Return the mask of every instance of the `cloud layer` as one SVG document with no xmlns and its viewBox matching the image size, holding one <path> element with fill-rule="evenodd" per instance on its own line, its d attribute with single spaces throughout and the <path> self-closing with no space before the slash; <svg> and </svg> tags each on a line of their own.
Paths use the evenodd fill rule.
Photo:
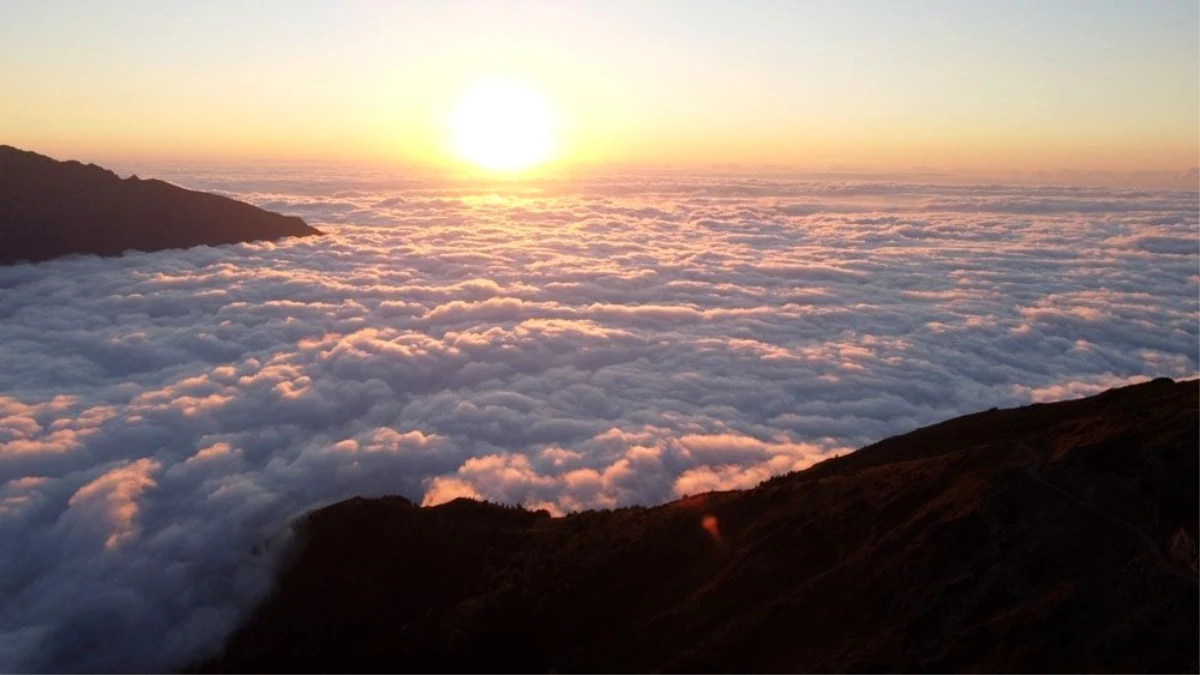
<svg viewBox="0 0 1200 675">
<path fill-rule="evenodd" d="M 744 487 L 884 437 L 982 408 L 1077 396 L 1153 376 L 1188 377 L 1197 374 L 1200 261 L 1196 193 L 871 182 L 801 182 L 761 177 L 652 174 L 518 185 L 441 183 L 371 174 L 318 175 L 298 169 L 254 174 L 180 173 L 174 179 L 303 217 L 330 233 L 328 237 L 0 268 L 0 546 L 0 670 L 166 669 L 213 649 L 267 587 L 292 516 L 355 494 L 399 493 L 429 504 L 467 495 L 562 511 L 659 502 L 708 490 Z"/>
</svg>

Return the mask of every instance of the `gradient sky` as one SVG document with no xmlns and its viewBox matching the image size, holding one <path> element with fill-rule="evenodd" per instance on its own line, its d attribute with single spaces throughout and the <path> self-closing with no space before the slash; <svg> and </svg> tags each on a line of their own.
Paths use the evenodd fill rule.
<svg viewBox="0 0 1200 675">
<path fill-rule="evenodd" d="M 544 92 L 562 119 L 561 159 L 576 163 L 771 164 L 811 168 L 1093 169 L 1182 171 L 1197 164 L 1200 153 L 1200 11 L 1195 0 L 973 2 L 881 0 L 846 2 L 630 2 L 611 0 L 592 2 L 213 2 L 3 0 L 0 11 L 0 142 L 58 155 L 95 159 L 322 159 L 445 164 L 444 122 L 458 92 L 478 77 L 497 74 L 523 79 Z"/>
</svg>

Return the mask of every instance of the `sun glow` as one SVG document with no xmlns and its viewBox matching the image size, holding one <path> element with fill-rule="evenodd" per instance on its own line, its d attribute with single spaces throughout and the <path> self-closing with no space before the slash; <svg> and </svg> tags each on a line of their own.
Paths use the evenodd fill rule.
<svg viewBox="0 0 1200 675">
<path fill-rule="evenodd" d="M 481 168 L 496 171 L 512 172 L 527 169 L 549 160 L 555 149 L 555 117 L 544 99 L 531 89 L 517 82 L 501 79 L 491 79 L 476 83 L 463 94 L 450 118 L 450 139 L 455 153 L 463 159 Z"/>
</svg>

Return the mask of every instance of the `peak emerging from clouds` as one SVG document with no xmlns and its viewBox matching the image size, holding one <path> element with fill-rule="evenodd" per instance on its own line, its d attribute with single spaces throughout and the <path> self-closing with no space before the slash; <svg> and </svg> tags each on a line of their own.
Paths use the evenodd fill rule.
<svg viewBox="0 0 1200 675">
<path fill-rule="evenodd" d="M 298 218 L 279 215 L 221 196 L 187 190 L 159 180 L 142 180 L 135 176 L 122 180 L 114 173 L 93 164 L 84 165 L 76 161 L 59 162 L 45 156 L 7 146 L 0 146 L 0 264 L 28 261 L 37 262 L 70 254 L 117 255 L 127 250 L 147 251 L 321 234 Z"/>
</svg>

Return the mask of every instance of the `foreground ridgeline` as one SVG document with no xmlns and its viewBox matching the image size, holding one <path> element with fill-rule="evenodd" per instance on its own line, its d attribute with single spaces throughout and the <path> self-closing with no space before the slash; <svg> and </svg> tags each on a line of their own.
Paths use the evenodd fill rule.
<svg viewBox="0 0 1200 675">
<path fill-rule="evenodd" d="M 59 162 L 43 155 L 0 145 L 0 265 L 23 261 L 36 262 L 71 254 L 119 255 L 126 250 L 152 251 L 206 245 L 217 245 L 321 234 L 298 217 L 279 215 L 226 197 L 184 189 L 159 180 L 142 180 L 134 176 L 123 180 L 114 173 L 95 165 L 85 165 L 75 161 Z"/>
<path fill-rule="evenodd" d="M 1079 400 L 978 413 L 905 434 L 749 490 L 696 495 L 659 507 L 578 513 L 564 518 L 462 499 L 427 509 L 401 498 L 353 499 L 313 512 L 298 524 L 301 544 L 274 593 L 232 638 L 223 657 L 197 665 L 205 671 L 421 672 L 800 671 L 1196 672 L 1199 603 L 1197 587 L 1198 419 L 1197 383 L 1161 379 Z"/>
</svg>

